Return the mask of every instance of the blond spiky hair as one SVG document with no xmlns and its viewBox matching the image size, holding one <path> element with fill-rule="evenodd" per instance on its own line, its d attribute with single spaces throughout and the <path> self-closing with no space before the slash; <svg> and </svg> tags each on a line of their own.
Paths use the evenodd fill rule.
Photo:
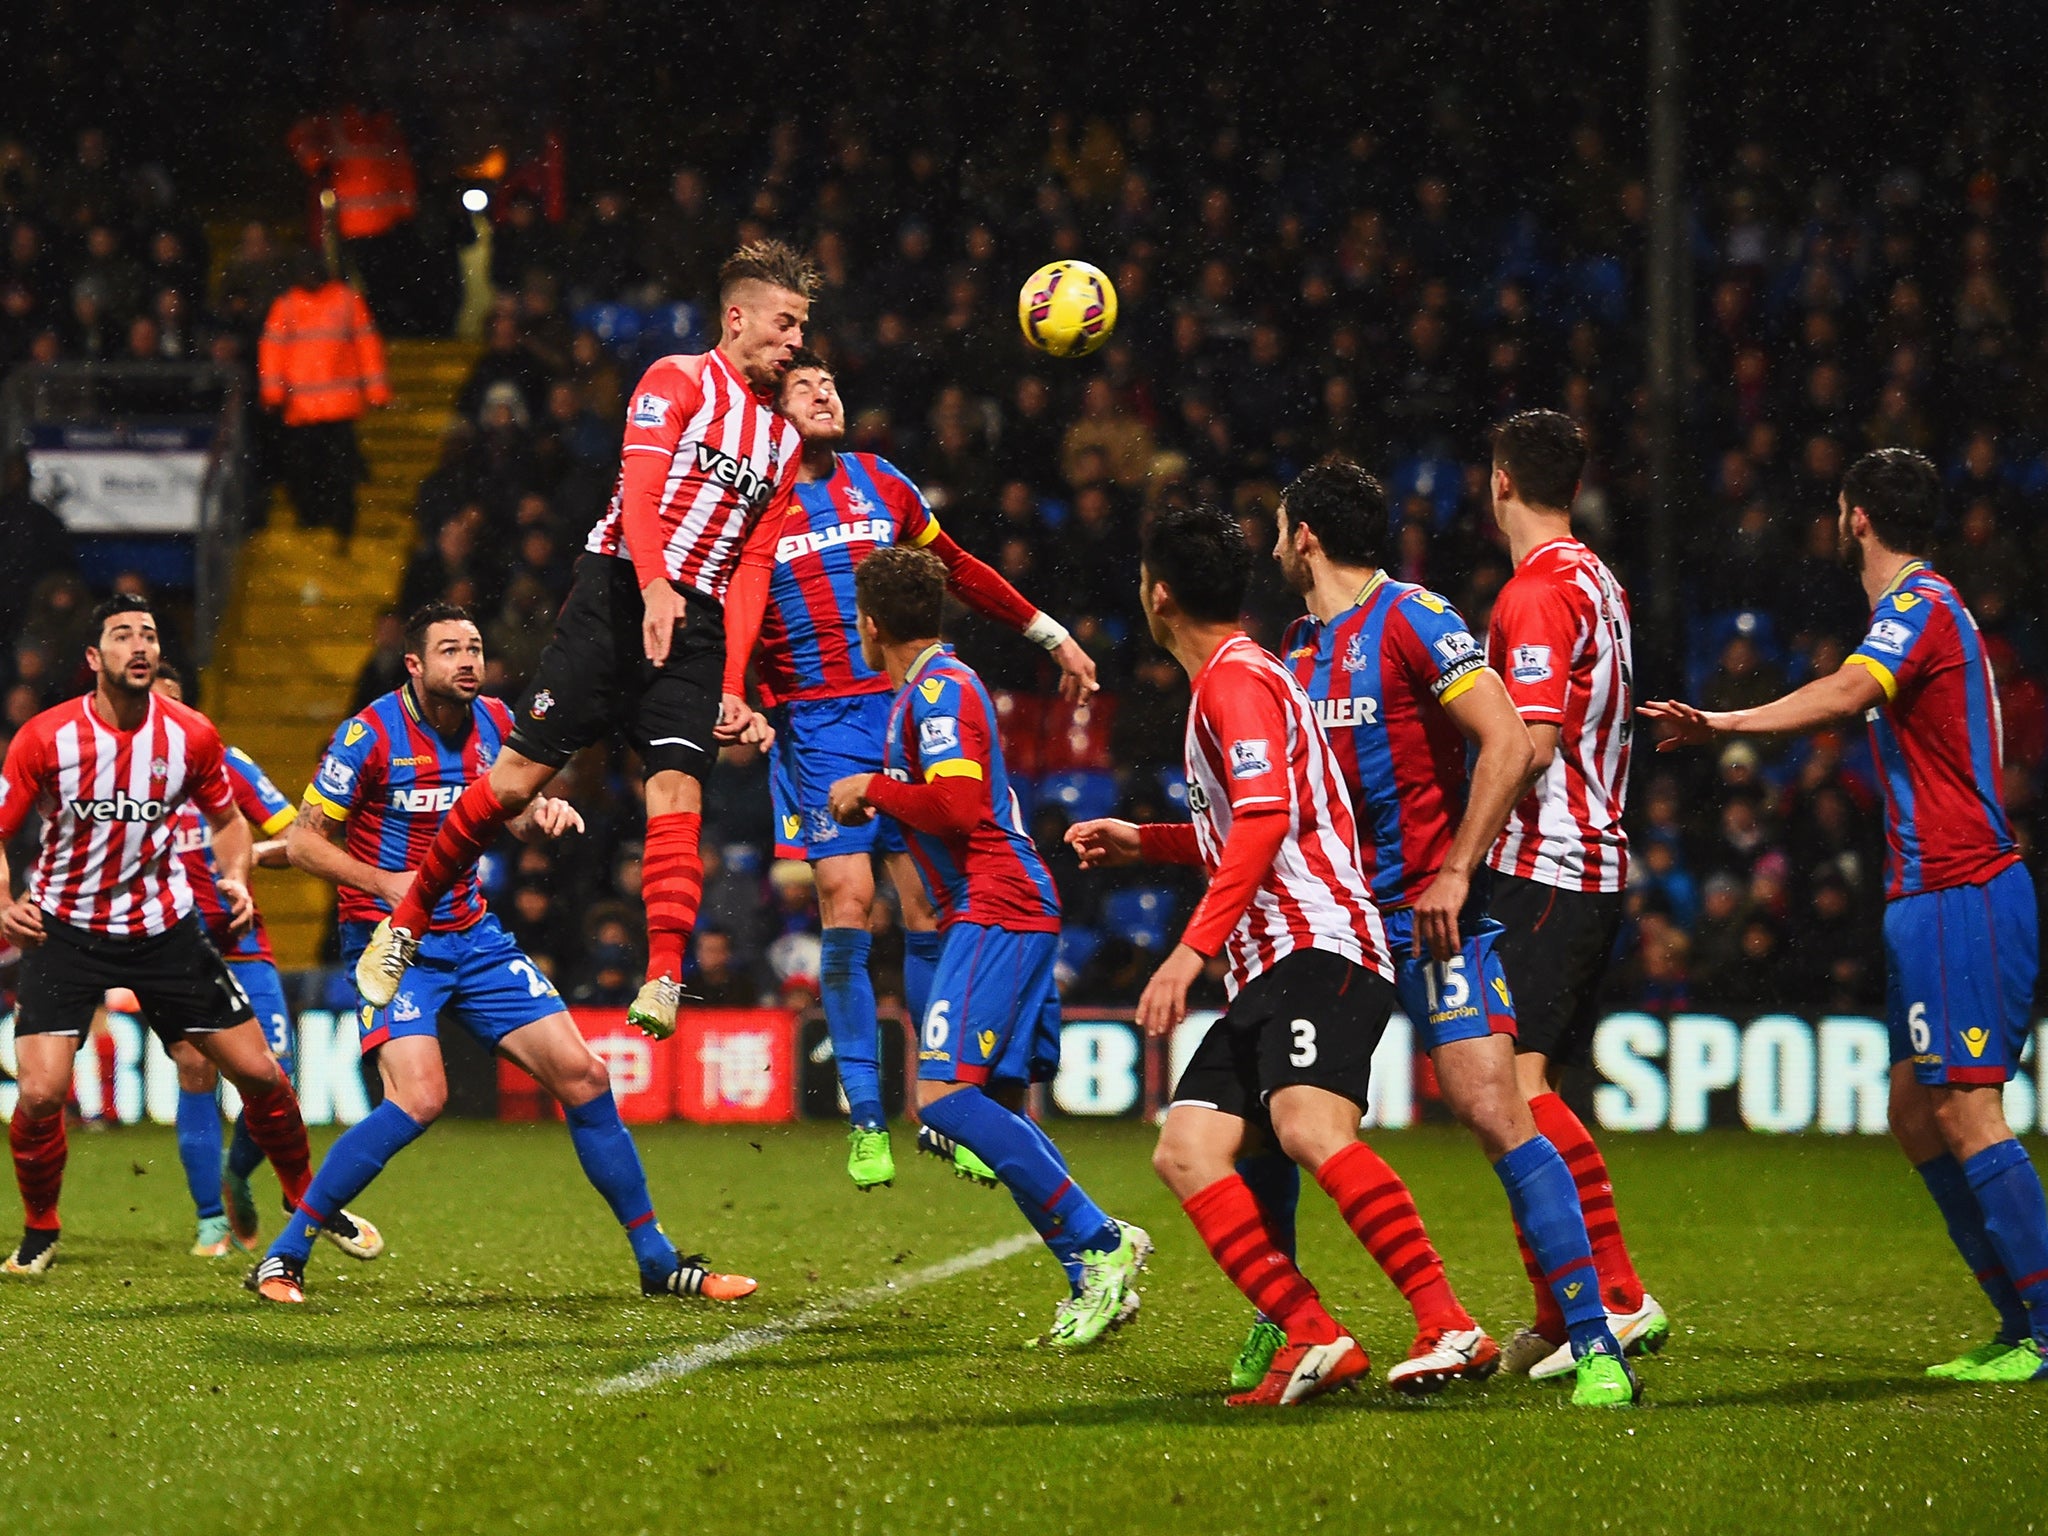
<svg viewBox="0 0 2048 1536">
<path fill-rule="evenodd" d="M 721 305 L 729 300 L 732 290 L 742 282 L 761 281 L 800 295 L 807 299 L 814 297 L 820 280 L 819 272 L 812 261 L 794 247 L 780 240 L 767 239 L 750 243 L 740 248 L 723 263 L 719 275 Z"/>
</svg>

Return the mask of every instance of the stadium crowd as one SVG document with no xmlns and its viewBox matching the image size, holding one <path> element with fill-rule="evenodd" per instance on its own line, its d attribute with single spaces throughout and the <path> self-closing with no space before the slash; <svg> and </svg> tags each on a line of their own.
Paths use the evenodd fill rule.
<svg viewBox="0 0 2048 1536">
<path fill-rule="evenodd" d="M 1643 605 L 1647 420 L 1641 363 L 1647 201 L 1642 177 L 1589 118 L 1554 145 L 1553 174 L 1516 203 L 1483 197 L 1465 177 L 1454 116 L 1399 144 L 1364 128 L 1312 148 L 1237 126 L 1213 99 L 1108 119 L 1049 114 L 1033 154 L 1006 179 L 956 174 L 938 124 L 907 114 L 888 138 L 777 118 L 743 166 L 678 166 L 661 189 L 572 182 L 560 221 L 530 191 L 499 198 L 489 232 L 493 305 L 455 427 L 417 496 L 418 550 L 378 631 L 357 704 L 403 679 L 399 615 L 434 597 L 467 603 L 484 625 L 494 691 L 516 695 L 544 642 L 584 534 L 610 495 L 626 398 L 644 364 L 702 318 L 718 259 L 737 242 L 771 233 L 804 241 L 825 273 L 810 340 L 837 368 L 854 447 L 883 453 L 921 484 L 948 531 L 1068 626 L 1099 662 L 1105 694 L 1079 711 L 1058 703 L 1042 652 L 963 617 L 958 648 L 1003 695 L 1007 750 L 1068 908 L 1070 997 L 1102 1004 L 1133 1002 L 1188 892 L 1082 874 L 1057 837 L 1072 816 L 1175 813 L 1185 679 L 1147 640 L 1136 604 L 1136 531 L 1151 508 L 1206 497 L 1235 509 L 1256 557 L 1251 626 L 1270 644 L 1299 606 L 1267 559 L 1278 497 L 1294 472 L 1328 453 L 1360 459 L 1389 486 L 1391 571 L 1444 592 L 1480 633 L 1509 564 L 1487 507 L 1486 427 L 1517 407 L 1557 404 L 1580 420 L 1594 448 L 1576 518 Z M 1835 487 L 1850 458 L 1898 443 L 1930 454 L 1952 487 L 1942 560 L 1987 632 L 2003 684 L 2008 800 L 2037 871 L 2048 751 L 2048 653 L 2031 601 L 2048 560 L 2048 229 L 2012 161 L 1959 137 L 1855 182 L 1793 175 L 1782 143 L 1751 137 L 1697 186 L 1688 233 L 1697 307 L 1690 375 L 1682 668 L 1647 683 L 1727 709 L 1837 665 L 1865 623 L 1859 594 L 1835 561 Z M 1866 745 L 1847 735 L 1800 745 L 1738 741 L 1714 758 L 1638 756 L 1630 917 L 1609 1001 L 1652 1009 L 1869 1011 L 1883 1002 L 1875 934 L 1882 831 Z M 205 234 L 162 177 L 89 132 L 48 164 L 0 139 L 0 365 L 71 358 L 204 356 L 245 366 L 288 255 L 252 224 L 212 285 Z M 638 778 L 617 758 L 576 765 L 590 835 L 493 859 L 489 888 L 509 928 L 583 1000 L 623 1001 L 637 973 Z M 764 765 L 729 752 L 711 792 L 697 989 L 716 1002 L 806 996 L 818 963 L 816 898 L 803 866 L 773 862 Z M 0 496 L 0 528 L 37 526 L 48 565 L 1 581 L 7 731 L 61 688 L 62 549 L 13 473 Z M 1011 304 L 1023 274 L 1056 255 L 1094 260 L 1117 281 L 1122 319 L 1109 345 L 1082 363 L 1033 355 L 1018 339 Z M 876 952 L 883 985 L 900 952 L 886 911 Z"/>
</svg>

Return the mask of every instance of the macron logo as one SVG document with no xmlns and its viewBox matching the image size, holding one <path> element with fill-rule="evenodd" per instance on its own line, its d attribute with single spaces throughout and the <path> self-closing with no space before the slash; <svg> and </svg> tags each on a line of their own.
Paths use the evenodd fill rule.
<svg viewBox="0 0 2048 1536">
<path fill-rule="evenodd" d="M 71 813 L 80 820 L 101 824 L 112 822 L 131 823 L 151 823 L 161 820 L 167 808 L 163 799 L 135 799 L 122 790 L 112 799 L 71 799 L 68 803 Z"/>
<path fill-rule="evenodd" d="M 452 809 L 461 792 L 460 786 L 448 785 L 398 789 L 392 789 L 389 801 L 393 809 L 409 813 L 445 813 Z"/>
<path fill-rule="evenodd" d="M 732 488 L 747 502 L 756 506 L 765 502 L 772 489 L 767 480 L 750 465 L 719 448 L 701 441 L 696 445 L 698 472 L 716 483 Z"/>
</svg>

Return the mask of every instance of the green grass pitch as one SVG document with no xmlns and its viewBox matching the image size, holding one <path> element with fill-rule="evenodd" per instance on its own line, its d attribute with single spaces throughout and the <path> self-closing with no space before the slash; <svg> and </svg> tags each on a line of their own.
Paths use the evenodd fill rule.
<svg viewBox="0 0 2048 1536">
<path fill-rule="evenodd" d="M 1041 1249 L 893 1294 L 873 1289 L 1018 1233 L 1008 1199 L 955 1182 L 900 1135 L 897 1186 L 862 1197 L 843 1179 L 843 1140 L 829 1127 L 715 1130 L 663 1125 L 640 1136 L 669 1232 L 764 1283 L 750 1303 L 727 1307 L 640 1300 L 625 1247 L 557 1129 L 449 1123 L 403 1157 L 360 1204 L 387 1232 L 389 1252 L 370 1266 L 318 1249 L 303 1310 L 262 1310 L 239 1286 L 247 1263 L 189 1259 L 190 1214 L 169 1129 L 74 1133 L 63 1258 L 46 1281 L 0 1285 L 0 1481 L 8 1531 L 953 1532 L 1104 1530 L 2030 1530 L 2047 1523 L 2037 1465 L 2048 1436 L 2048 1388 L 1977 1389 L 1926 1382 L 1920 1369 L 1979 1340 L 1989 1317 L 1896 1150 L 1875 1139 L 1608 1137 L 1622 1212 L 1643 1272 L 1676 1325 L 1637 1411 L 1575 1414 L 1561 1390 L 1508 1380 L 1411 1404 L 1377 1384 L 1409 1342 L 1405 1309 L 1317 1192 L 1303 1204 L 1304 1266 L 1376 1360 L 1372 1387 L 1298 1410 L 1247 1415 L 1221 1406 L 1222 1376 L 1247 1316 L 1147 1166 L 1152 1133 L 1139 1125 L 1055 1127 L 1084 1183 L 1159 1239 L 1141 1322 L 1093 1354 L 1046 1360 L 1020 1346 L 1048 1321 L 1061 1281 Z M 1527 1315 L 1527 1297 L 1498 1186 L 1465 1138 L 1430 1128 L 1376 1138 L 1407 1177 L 1466 1302 L 1497 1334 Z M 813 1325 L 643 1390 L 593 1390 L 657 1359 L 807 1313 Z"/>
</svg>

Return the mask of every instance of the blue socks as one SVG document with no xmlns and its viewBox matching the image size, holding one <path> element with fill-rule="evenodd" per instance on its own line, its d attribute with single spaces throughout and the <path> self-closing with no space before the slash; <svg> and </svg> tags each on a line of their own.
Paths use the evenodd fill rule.
<svg viewBox="0 0 2048 1536">
<path fill-rule="evenodd" d="M 2022 1144 L 2009 1138 L 1981 1151 L 1962 1164 L 1962 1171 L 1981 1211 L 1983 1226 L 2011 1287 L 2026 1308 L 2033 1338 L 2048 1347 L 2048 1205 L 2039 1176 Z"/>
<path fill-rule="evenodd" d="M 925 1011 L 929 1004 L 931 990 L 942 946 L 942 935 L 936 930 L 906 930 L 904 935 L 905 955 L 903 968 L 905 1000 L 914 1032 L 921 1032 Z"/>
<path fill-rule="evenodd" d="M 246 1181 L 265 1160 L 265 1155 L 249 1133 L 243 1116 L 237 1115 L 227 1153 L 227 1167 L 238 1178 Z"/>
<path fill-rule="evenodd" d="M 865 1129 L 881 1128 L 885 1124 L 879 1073 L 879 1028 L 869 965 L 871 937 L 866 928 L 826 927 L 821 934 L 821 998 L 842 1088 L 848 1100 L 851 1125 Z"/>
<path fill-rule="evenodd" d="M 395 1155 L 424 1133 L 425 1127 L 388 1097 L 334 1143 L 317 1171 L 295 1214 L 268 1250 L 270 1256 L 286 1257 L 304 1265 L 323 1222 L 362 1193 Z"/>
<path fill-rule="evenodd" d="M 620 1117 L 613 1093 L 609 1089 L 585 1104 L 564 1108 L 572 1142 L 585 1175 L 604 1199 L 625 1231 L 642 1274 L 665 1275 L 677 1266 L 677 1251 L 656 1222 L 643 1168 L 635 1143 Z"/>
<path fill-rule="evenodd" d="M 1235 1171 L 1252 1192 L 1276 1247 L 1291 1260 L 1296 1259 L 1296 1216 L 1300 1191 L 1300 1170 L 1293 1160 L 1275 1148 L 1240 1158 Z"/>
<path fill-rule="evenodd" d="M 1553 1143 L 1541 1133 L 1502 1156 L 1493 1166 L 1506 1192 L 1515 1221 L 1523 1233 L 1564 1316 L 1575 1359 L 1603 1341 L 1605 1349 L 1619 1358 L 1622 1353 L 1610 1331 L 1574 1178 Z"/>
<path fill-rule="evenodd" d="M 1947 1153 L 1918 1165 L 1917 1170 L 1943 1217 L 1952 1242 L 1999 1315 L 1999 1339 L 2015 1344 L 2029 1335 L 2028 1312 L 1993 1246 L 1977 1196 L 1972 1192 L 1962 1164 Z"/>
<path fill-rule="evenodd" d="M 220 1112 L 214 1092 L 196 1093 L 180 1089 L 175 1118 L 178 1153 L 199 1219 L 220 1218 L 224 1213 L 220 1183 L 222 1136 Z"/>
<path fill-rule="evenodd" d="M 1013 1113 L 975 1087 L 962 1087 L 922 1108 L 922 1121 L 939 1133 L 967 1146 L 997 1173 L 1030 1223 L 1065 1266 L 1068 1257 L 1089 1250 L 1115 1248 L 1122 1240 L 1121 1231 L 1072 1179 L 1055 1144 L 1026 1117 Z"/>
</svg>

